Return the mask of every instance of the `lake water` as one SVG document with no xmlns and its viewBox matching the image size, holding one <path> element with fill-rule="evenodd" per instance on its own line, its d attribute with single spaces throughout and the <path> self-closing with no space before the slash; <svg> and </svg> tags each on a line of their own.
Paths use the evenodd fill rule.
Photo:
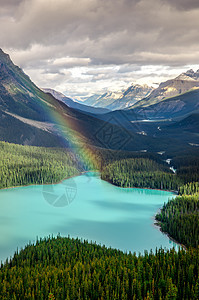
<svg viewBox="0 0 199 300">
<path fill-rule="evenodd" d="M 148 250 L 158 247 L 163 247 L 170 248 L 177 245 L 168 239 L 168 237 L 160 232 L 158 228 L 154 226 L 154 216 L 163 203 L 173 196 L 172 193 L 163 191 L 142 189 L 125 189 L 114 186 L 100 179 L 97 173 L 88 173 L 83 175 L 68 179 L 59 184 L 54 185 L 19 187 L 0 191 L 0 260 L 4 261 L 6 257 L 12 256 L 15 250 L 22 247 L 30 241 L 33 242 L 38 237 L 61 234 L 61 236 L 66 236 L 77 237 L 95 241 L 99 243 L 126 251 L 139 252 L 143 253 L 145 249 Z"/>
</svg>

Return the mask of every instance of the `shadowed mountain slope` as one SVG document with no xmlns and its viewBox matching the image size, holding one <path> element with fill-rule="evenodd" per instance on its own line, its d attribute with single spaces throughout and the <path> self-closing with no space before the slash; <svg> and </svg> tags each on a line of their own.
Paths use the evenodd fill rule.
<svg viewBox="0 0 199 300">
<path fill-rule="evenodd" d="M 141 150 L 146 148 L 152 150 L 154 149 L 154 141 L 148 138 L 129 131 L 122 127 L 120 123 L 112 124 L 111 122 L 98 119 L 97 115 L 93 116 L 69 107 L 61 101 L 56 99 L 51 95 L 45 93 L 39 89 L 21 69 L 13 64 L 9 56 L 1 50 L 0 53 L 0 139 L 3 140 L 23 144 L 46 146 L 68 146 L 68 141 L 71 140 L 75 143 L 81 143 L 90 144 L 99 147 L 121 150 L 122 149 L 135 151 L 136 150 Z"/>
<path fill-rule="evenodd" d="M 63 102 L 68 106 L 72 108 L 74 108 L 83 111 L 87 113 L 96 114 L 101 114 L 109 112 L 111 110 L 104 108 L 99 108 L 86 105 L 80 103 L 75 101 L 61 93 L 49 88 L 42 88 L 42 89 L 45 93 L 49 93 L 57 99 Z"/>
<path fill-rule="evenodd" d="M 181 74 L 177 77 L 173 79 L 161 83 L 158 88 L 154 89 L 150 94 L 150 95 L 144 98 L 133 105 L 129 108 L 146 107 L 156 104 L 165 100 L 172 97 L 179 96 L 191 90 L 199 89 L 199 70 L 195 72 L 193 70 L 189 70 L 186 72 Z"/>
</svg>

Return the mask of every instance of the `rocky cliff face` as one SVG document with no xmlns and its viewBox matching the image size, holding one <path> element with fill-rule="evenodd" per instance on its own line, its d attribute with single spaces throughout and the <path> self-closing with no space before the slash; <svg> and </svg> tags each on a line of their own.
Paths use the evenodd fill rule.
<svg viewBox="0 0 199 300">
<path fill-rule="evenodd" d="M 195 112 L 199 112 L 199 89 L 195 89 L 179 95 L 165 99 L 154 104 L 146 106 L 139 106 L 133 109 L 136 113 L 137 114 L 141 114 L 146 120 L 146 118 L 153 119 L 171 119 L 179 117 L 181 118 L 186 116 Z"/>
<path fill-rule="evenodd" d="M 132 84 L 130 87 L 125 90 L 118 91 L 112 92 L 107 92 L 102 95 L 94 95 L 90 97 L 84 101 L 84 104 L 89 105 L 96 107 L 101 107 L 106 108 L 112 110 L 124 109 L 127 108 L 143 98 L 149 95 L 153 89 L 153 88 L 146 85 L 144 85 Z"/>
<path fill-rule="evenodd" d="M 121 97 L 108 106 L 106 107 L 112 110 L 124 109 L 129 107 L 145 97 L 147 97 L 153 90 L 153 88 L 148 86 L 149 85 L 144 85 L 132 84 L 129 88 L 124 91 Z"/>
<path fill-rule="evenodd" d="M 112 91 L 107 91 L 107 92 L 97 97 L 92 97 L 92 104 L 89 100 L 89 102 L 85 101 L 84 103 L 88 105 L 93 105 L 91 106 L 98 107 L 107 108 L 113 103 L 121 97 L 123 96 L 123 92 L 122 91 L 110 92 Z"/>
<path fill-rule="evenodd" d="M 182 73 L 177 77 L 173 79 L 167 81 L 160 84 L 158 88 L 154 89 L 149 96 L 146 97 L 140 101 L 139 101 L 130 107 L 132 108 L 141 107 L 147 107 L 151 105 L 156 104 L 168 98 L 183 94 L 184 93 L 191 90 L 198 89 L 199 87 L 199 70 L 195 72 L 193 70 L 189 70 L 185 73 Z"/>
</svg>

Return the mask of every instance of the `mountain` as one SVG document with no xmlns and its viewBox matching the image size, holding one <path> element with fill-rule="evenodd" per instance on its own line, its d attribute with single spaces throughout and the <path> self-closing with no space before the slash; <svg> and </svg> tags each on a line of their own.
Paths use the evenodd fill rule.
<svg viewBox="0 0 199 300">
<path fill-rule="evenodd" d="M 93 95 L 85 100 L 84 99 L 84 104 L 89 105 L 96 107 L 106 108 L 121 97 L 123 96 L 123 91 L 116 91 L 114 92 L 108 91 L 103 94 L 98 96 L 99 95 Z"/>
<path fill-rule="evenodd" d="M 49 88 L 42 88 L 42 89 L 45 93 L 49 93 L 57 99 L 63 102 L 69 107 L 73 108 L 93 114 L 100 114 L 109 112 L 111 110 L 109 110 L 105 108 L 97 108 L 82 104 L 81 104 L 77 102 L 72 100 L 71 98 L 67 97 L 63 94 L 59 92 Z"/>
<path fill-rule="evenodd" d="M 138 106 L 130 109 L 113 111 L 101 117 L 106 121 L 110 119 L 114 122 L 119 119 L 122 126 L 123 126 L 127 129 L 144 136 L 157 138 L 161 140 L 168 139 L 171 143 L 174 151 L 176 150 L 176 146 L 182 143 L 185 145 L 181 149 L 186 148 L 185 144 L 191 146 L 194 150 L 199 144 L 199 138 L 198 134 L 199 130 L 199 89 L 195 88 L 186 92 L 173 97 L 167 98 L 154 104 L 146 106 Z M 194 73 L 191 73 L 193 77 L 194 85 L 197 78 L 196 76 L 198 72 Z M 162 143 L 162 148 L 168 151 L 169 147 L 165 148 Z"/>
<path fill-rule="evenodd" d="M 164 125 L 165 124 L 160 125 L 159 129 L 156 134 L 157 137 L 162 136 L 160 137 L 169 136 L 180 141 L 184 140 L 185 141 L 194 149 L 199 150 L 199 135 L 198 137 L 199 129 L 199 111 L 198 113 L 194 113 L 177 122 L 173 122 L 172 124 Z"/>
<path fill-rule="evenodd" d="M 198 142 L 199 142 L 199 136 L 198 138 L 199 128 L 199 111 L 198 113 L 194 113 L 183 119 L 172 124 L 167 126 L 163 126 L 161 129 L 163 132 L 166 128 L 167 131 L 170 130 L 173 132 L 176 130 L 180 129 L 181 130 L 181 134 L 184 134 L 185 130 L 186 131 L 196 134 Z"/>
<path fill-rule="evenodd" d="M 44 93 L 39 89 L 21 69 L 13 64 L 9 56 L 0 49 L 0 140 L 24 144 L 48 146 L 54 146 L 58 144 L 60 145 L 60 139 L 57 134 L 54 133 L 53 125 L 50 123 L 50 119 L 44 107 L 49 104 L 47 97 L 43 97 Z"/>
<path fill-rule="evenodd" d="M 149 138 L 130 131 L 125 128 L 121 125 L 120 121 L 115 119 L 115 124 L 111 123 L 111 119 L 105 121 L 98 118 L 99 115 L 92 116 L 86 113 L 67 106 L 65 103 L 57 99 L 50 94 L 45 93 L 35 85 L 25 73 L 18 67 L 14 65 L 9 56 L 0 49 L 0 140 L 21 144 L 25 144 L 39 146 L 49 146 L 51 147 L 70 146 L 71 139 L 77 147 L 86 147 L 90 145 L 96 147 L 118 150 L 122 150 L 141 151 L 145 149 L 152 151 L 160 150 L 160 145 L 165 144 L 165 148 L 167 144 L 167 140 L 159 142 L 156 138 L 156 144 L 153 138 Z M 70 135 L 69 139 L 66 137 Z"/>
<path fill-rule="evenodd" d="M 133 84 L 125 90 L 114 92 L 107 92 L 102 95 L 93 95 L 85 100 L 84 99 L 84 104 L 96 107 L 101 107 L 106 108 L 110 110 L 133 109 L 146 107 L 153 105 L 166 100 L 166 99 L 181 95 L 189 91 L 199 89 L 199 69 L 195 72 L 191 69 L 186 72 L 181 74 L 175 78 L 168 80 L 165 82 L 160 83 L 159 87 L 155 89 L 146 85 Z"/>
<path fill-rule="evenodd" d="M 84 99 L 80 102 L 79 100 L 78 102 L 83 104 L 86 105 L 94 107 L 94 105 L 97 100 L 101 95 L 99 94 L 93 94 L 93 95 L 88 97 L 84 97 Z"/>
<path fill-rule="evenodd" d="M 9 56 L 0 49 L 0 140 L 21 144 L 53 147 L 68 146 L 68 141 L 63 138 L 63 134 L 60 130 L 66 131 L 70 128 L 71 135 L 77 136 L 79 140 L 84 141 L 86 140 L 86 134 L 91 141 L 93 138 L 93 134 L 89 132 L 90 128 L 93 128 L 93 122 L 98 128 L 98 123 L 96 119 L 84 114 L 79 111 L 69 107 L 62 102 L 54 98 L 51 94 L 47 94 L 37 87 L 23 71 L 18 66 L 14 65 Z M 61 127 L 58 120 L 62 120 L 62 125 Z"/>
<path fill-rule="evenodd" d="M 192 113 L 199 111 L 199 89 L 194 89 L 179 95 L 169 98 L 163 100 L 154 104 L 153 104 L 146 106 L 138 106 L 134 108 L 133 109 L 134 113 L 142 116 L 142 118 L 147 119 L 168 119 L 183 118 Z"/>
<path fill-rule="evenodd" d="M 90 105 L 96 107 L 102 107 L 106 108 L 110 110 L 114 110 L 123 109 L 127 108 L 135 103 L 140 100 L 147 96 L 152 92 L 153 88 L 146 85 L 143 85 L 133 84 L 125 90 L 118 91 L 112 92 L 107 92 L 101 95 L 93 95 L 88 98 L 84 100 L 84 104 Z"/>
<path fill-rule="evenodd" d="M 148 96 L 153 90 L 153 88 L 146 85 L 132 84 L 130 87 L 125 90 L 120 98 L 114 101 L 114 102 L 107 106 L 107 108 L 113 110 L 124 109 L 129 107 L 136 103 L 143 98 Z"/>
<path fill-rule="evenodd" d="M 73 105 L 74 101 L 70 98 L 66 96 L 63 94 L 62 93 L 50 88 L 41 88 L 42 91 L 46 93 L 49 93 L 55 98 L 62 101 L 68 105 L 66 106 L 70 106 L 69 107 Z"/>
<path fill-rule="evenodd" d="M 186 72 L 181 74 L 177 77 L 173 79 L 161 83 L 158 88 L 154 89 L 149 96 L 146 97 L 131 106 L 130 108 L 145 107 L 158 103 L 165 100 L 165 99 L 169 98 L 185 93 L 190 90 L 199 89 L 199 70 L 195 72 L 191 69 Z"/>
<path fill-rule="evenodd" d="M 199 70 L 198 70 L 195 72 L 191 69 L 186 72 L 181 74 L 177 77 L 176 78 L 177 80 L 192 81 L 190 80 L 197 81 L 199 80 Z"/>
<path fill-rule="evenodd" d="M 9 57 L 1 49 L 0 54 L 0 140 L 21 144 L 25 144 L 39 146 L 47 146 L 51 147 L 70 146 L 72 141 L 75 147 L 86 147 L 103 148 L 121 151 L 121 150 L 158 152 L 164 150 L 172 152 L 174 149 L 179 152 L 182 148 L 188 150 L 193 147 L 185 141 L 180 141 L 168 136 L 164 136 L 146 135 L 140 132 L 140 127 L 135 127 L 131 119 L 142 118 L 142 111 L 139 116 L 134 110 L 114 111 L 110 113 L 94 115 L 67 106 L 64 102 L 57 99 L 47 92 L 47 94 L 37 87 L 21 69 L 13 64 Z M 126 119 L 126 114 L 130 114 L 132 116 Z M 127 120 L 124 127 L 123 119 Z M 123 117 L 120 116 L 120 111 Z"/>
</svg>

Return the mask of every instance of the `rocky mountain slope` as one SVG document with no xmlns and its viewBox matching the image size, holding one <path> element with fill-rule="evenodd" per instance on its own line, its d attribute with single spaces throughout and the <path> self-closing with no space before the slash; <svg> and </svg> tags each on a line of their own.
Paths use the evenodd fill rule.
<svg viewBox="0 0 199 300">
<path fill-rule="evenodd" d="M 142 115 L 142 118 L 149 119 L 168 119 L 181 118 L 186 117 L 186 116 L 195 112 L 199 111 L 199 89 L 194 89 L 179 95 L 169 98 L 163 100 L 150 105 L 144 106 L 138 106 L 132 109 L 137 114 Z"/>
<path fill-rule="evenodd" d="M 133 84 L 125 90 L 118 91 L 112 92 L 107 92 L 102 95 L 93 95 L 86 99 L 83 103 L 90 106 L 107 108 L 111 110 L 115 110 L 128 108 L 128 107 L 133 105 L 133 104 L 147 96 L 152 92 L 153 88 L 146 85 L 147 84 L 143 85 Z"/>
<path fill-rule="evenodd" d="M 199 89 L 199 70 L 195 72 L 192 70 L 188 70 L 187 72 L 183 73 L 177 77 L 173 79 L 161 83 L 158 88 L 154 89 L 149 96 L 146 97 L 131 106 L 130 108 L 145 107 L 158 103 L 165 100 L 165 99 L 180 95 L 194 89 Z"/>
<path fill-rule="evenodd" d="M 182 149 L 188 149 L 193 147 L 185 140 L 177 140 L 173 137 L 168 135 L 158 136 L 152 133 L 143 133 L 141 125 L 137 126 L 136 121 L 142 119 L 146 114 L 140 107 L 138 111 L 134 110 L 114 111 L 110 113 L 94 115 L 69 107 L 64 102 L 57 99 L 50 94 L 47 94 L 38 88 L 22 70 L 13 64 L 8 55 L 1 51 L 0 54 L 0 140 L 22 144 L 56 147 L 65 146 L 70 147 L 71 143 L 78 147 L 85 147 L 90 146 L 118 150 L 158 152 L 164 150 L 172 152 L 173 150 L 178 151 Z M 181 95 L 187 99 L 181 100 L 189 111 L 193 108 L 197 108 L 199 90 L 197 90 Z M 153 107 L 147 108 L 149 116 L 154 116 L 154 111 L 159 111 Z M 165 116 L 169 114 L 167 107 L 163 111 Z M 191 101 L 189 93 L 196 93 L 194 97 L 192 94 Z M 158 123 L 155 122 L 153 127 L 156 127 Z"/>
<path fill-rule="evenodd" d="M 46 88 L 42 88 L 42 89 L 45 93 L 49 93 L 57 99 L 63 102 L 69 107 L 77 109 L 88 113 L 95 114 L 100 114 L 109 112 L 111 110 L 109 110 L 105 108 L 99 108 L 86 105 L 77 102 L 66 96 L 60 92 L 53 90 L 55 89 Z"/>
<path fill-rule="evenodd" d="M 0 53 L 0 140 L 22 144 L 41 146 L 59 147 L 62 146 L 70 146 L 71 142 L 77 146 L 82 145 L 81 147 L 91 146 L 119 150 L 138 150 L 147 149 L 156 151 L 159 147 L 160 142 L 156 141 L 156 145 L 153 139 L 131 132 L 121 125 L 119 119 L 114 124 L 109 120 L 105 121 L 81 111 L 69 107 L 61 101 L 54 98 L 51 94 L 47 94 L 38 88 L 22 70 L 13 64 L 9 56 L 1 50 Z M 167 144 L 167 141 L 160 141 Z"/>
<path fill-rule="evenodd" d="M 107 108 L 113 103 L 121 97 L 123 96 L 123 92 L 119 90 L 119 91 L 114 92 L 108 91 L 103 94 L 98 96 L 99 95 L 93 95 L 85 100 L 84 99 L 84 104 L 96 107 Z"/>
<path fill-rule="evenodd" d="M 145 84 L 144 85 L 132 84 L 131 86 L 124 91 L 121 97 L 116 100 L 111 104 L 106 107 L 112 110 L 124 109 L 129 107 L 136 103 L 140 100 L 149 95 L 153 90 L 153 88 Z"/>
</svg>

